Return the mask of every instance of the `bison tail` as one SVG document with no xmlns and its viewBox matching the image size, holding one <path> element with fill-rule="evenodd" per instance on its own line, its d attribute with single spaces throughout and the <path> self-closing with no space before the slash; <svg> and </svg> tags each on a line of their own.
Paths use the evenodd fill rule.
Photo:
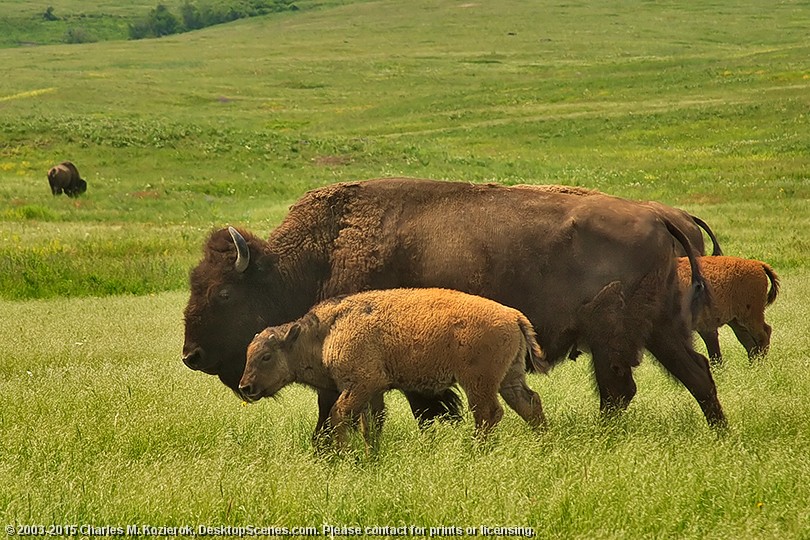
<svg viewBox="0 0 810 540">
<path fill-rule="evenodd" d="M 700 268 L 695 251 L 688 239 L 677 227 L 667 220 L 664 220 L 665 225 L 672 236 L 682 245 L 690 264 L 691 275 L 690 298 L 690 311 L 692 319 L 696 320 L 703 307 L 710 304 L 711 302 L 707 285 Z"/>
<path fill-rule="evenodd" d="M 767 294 L 766 306 L 771 305 L 775 301 L 779 291 L 780 285 L 779 277 L 772 268 L 767 263 L 762 263 L 763 269 L 765 272 L 771 283 L 771 287 Z"/>
<path fill-rule="evenodd" d="M 521 315 L 518 320 L 518 325 L 523 335 L 526 346 L 526 362 L 527 370 L 532 371 L 538 371 L 545 374 L 549 372 L 551 366 L 547 360 L 545 354 L 537 342 L 536 338 L 536 334 L 530 322 L 525 317 Z"/>
<path fill-rule="evenodd" d="M 705 231 L 712 241 L 713 246 L 712 256 L 719 256 L 723 255 L 722 250 L 716 237 L 711 229 L 706 222 L 696 216 L 690 215 L 691 219 L 702 229 Z"/>
</svg>

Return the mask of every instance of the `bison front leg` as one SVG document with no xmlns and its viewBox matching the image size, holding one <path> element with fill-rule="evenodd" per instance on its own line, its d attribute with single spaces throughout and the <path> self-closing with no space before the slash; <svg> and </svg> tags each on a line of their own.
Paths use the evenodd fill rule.
<svg viewBox="0 0 810 540">
<path fill-rule="evenodd" d="M 638 390 L 632 375 L 631 362 L 624 358 L 604 352 L 597 347 L 592 349 L 594 372 L 600 396 L 600 410 L 605 415 L 611 415 L 627 408 Z M 634 358 L 638 353 L 629 352 L 629 357 Z"/>
<path fill-rule="evenodd" d="M 330 437 L 328 422 L 331 411 L 337 400 L 340 394 L 337 390 L 330 390 L 318 389 L 318 418 L 312 438 L 313 445 L 317 448 L 321 448 L 329 443 L 329 435 Z"/>
<path fill-rule="evenodd" d="M 368 405 L 371 397 L 368 393 L 357 389 L 347 389 L 341 393 L 331 410 L 329 417 L 329 422 L 333 431 L 335 447 L 339 452 L 347 447 L 348 430 L 352 425 L 356 418 L 360 416 Z"/>
<path fill-rule="evenodd" d="M 697 331 L 706 346 L 710 361 L 714 365 L 722 365 L 722 359 L 719 341 L 718 330 L 716 329 L 709 331 Z"/>
</svg>

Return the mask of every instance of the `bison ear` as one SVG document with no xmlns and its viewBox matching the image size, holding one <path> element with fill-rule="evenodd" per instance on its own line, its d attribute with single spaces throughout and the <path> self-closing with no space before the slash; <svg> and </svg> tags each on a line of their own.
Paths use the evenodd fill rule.
<svg viewBox="0 0 810 540">
<path fill-rule="evenodd" d="M 301 326 L 297 323 L 293 323 L 288 330 L 285 335 L 282 341 L 286 345 L 290 345 L 296 340 L 299 335 L 301 330 Z"/>
<path fill-rule="evenodd" d="M 234 267 L 237 272 L 242 273 L 247 269 L 250 261 L 250 251 L 246 241 L 242 235 L 233 227 L 229 226 L 228 229 L 237 250 L 237 258 Z"/>
</svg>

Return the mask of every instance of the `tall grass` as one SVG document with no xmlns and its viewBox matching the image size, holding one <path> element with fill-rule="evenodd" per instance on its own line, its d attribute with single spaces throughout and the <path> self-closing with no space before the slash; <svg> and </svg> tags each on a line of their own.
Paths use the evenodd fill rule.
<svg viewBox="0 0 810 540">
<path fill-rule="evenodd" d="M 588 361 L 565 363 L 546 377 L 532 376 L 529 383 L 540 392 L 551 424 L 546 434 L 536 435 L 510 410 L 487 445 L 474 444 L 471 417 L 458 426 L 441 425 L 420 434 L 401 395 L 387 396 L 388 414 L 378 453 L 337 458 L 316 456 L 308 442 L 315 419 L 315 394 L 301 388 L 287 389 L 278 399 L 245 406 L 214 378 L 188 371 L 178 359 L 182 338 L 181 311 L 186 293 L 91 299 L 61 299 L 0 303 L 0 357 L 0 521 L 13 524 L 66 523 L 237 526 L 488 526 L 530 526 L 539 537 L 801 538 L 808 530 L 810 411 L 806 333 L 795 332 L 807 317 L 808 273 L 790 272 L 784 275 L 784 295 L 767 313 L 775 330 L 771 356 L 751 366 L 731 332 L 721 334 L 728 363 L 714 374 L 732 428 L 719 435 L 708 429 L 694 400 L 649 358 L 635 371 L 640 392 L 625 415 L 607 421 L 600 419 Z"/>
</svg>

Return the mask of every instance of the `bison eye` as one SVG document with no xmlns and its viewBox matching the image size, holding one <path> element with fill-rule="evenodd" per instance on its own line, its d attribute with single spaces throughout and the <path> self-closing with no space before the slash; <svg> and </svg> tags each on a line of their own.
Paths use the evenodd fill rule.
<svg viewBox="0 0 810 540">
<path fill-rule="evenodd" d="M 229 289 L 228 288 L 224 288 L 218 292 L 218 299 L 222 302 L 226 302 L 230 299 L 231 293 Z"/>
</svg>

